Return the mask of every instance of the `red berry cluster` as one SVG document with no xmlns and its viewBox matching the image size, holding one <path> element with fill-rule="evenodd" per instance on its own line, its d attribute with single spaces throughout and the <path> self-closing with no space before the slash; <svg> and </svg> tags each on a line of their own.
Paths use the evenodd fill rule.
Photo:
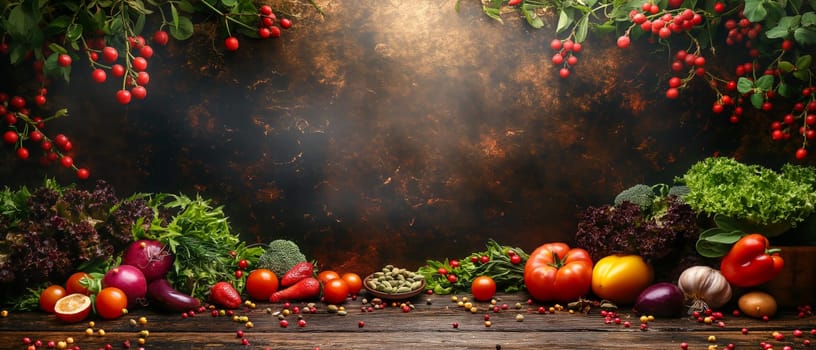
<svg viewBox="0 0 816 350">
<path fill-rule="evenodd" d="M 782 120 L 771 122 L 771 136 L 772 140 L 777 141 L 787 140 L 791 138 L 791 129 L 797 130 L 799 135 L 804 136 L 804 143 L 816 139 L 816 107 L 816 86 L 810 86 L 802 90 L 801 94 L 804 102 L 798 102 L 794 104 L 791 112 L 784 115 Z M 798 159 L 803 159 L 807 157 L 808 153 L 806 148 L 803 146 L 795 151 L 795 157 Z M 797 119 L 802 124 L 796 129 Z"/>
<path fill-rule="evenodd" d="M 41 150 L 40 164 L 46 166 L 58 161 L 63 167 L 75 169 L 78 179 L 86 179 L 91 175 L 86 168 L 78 168 L 74 163 L 71 153 L 73 145 L 68 137 L 62 134 L 58 134 L 52 139 L 46 136 L 42 131 L 45 127 L 46 120 L 40 117 L 30 117 L 31 112 L 26 106 L 26 100 L 20 96 L 12 96 L 0 91 L 0 113 L 3 117 L 3 122 L 6 126 L 6 130 L 3 134 L 3 142 L 14 147 L 18 160 L 28 160 L 32 151 L 28 148 L 33 146 Z"/>
<path fill-rule="evenodd" d="M 96 83 L 106 83 L 109 71 L 113 77 L 122 79 L 121 87 L 117 89 L 115 97 L 118 103 L 125 105 L 129 104 L 133 98 L 140 100 L 147 98 L 147 91 L 146 86 L 150 80 L 150 76 L 147 71 L 149 59 L 153 57 L 154 51 L 152 46 L 148 45 L 142 36 L 130 36 L 125 43 L 126 54 L 120 55 L 119 49 L 106 44 L 105 39 L 101 37 L 91 41 L 86 51 L 92 68 L 91 77 Z M 159 45 L 166 45 L 169 39 L 168 34 L 163 31 L 159 31 L 154 34 L 154 42 Z"/>
<path fill-rule="evenodd" d="M 643 32 L 655 34 L 661 39 L 666 40 L 670 38 L 672 34 L 681 33 L 692 29 L 697 26 L 702 24 L 704 19 L 702 15 L 689 8 L 672 10 L 661 10 L 658 5 L 651 2 L 645 2 L 641 7 L 642 12 L 634 9 L 630 12 L 629 17 L 633 24 L 626 32 L 623 36 L 618 38 L 618 47 L 625 48 L 629 46 L 629 42 L 628 37 L 631 29 L 638 25 Z"/>
<path fill-rule="evenodd" d="M 749 55 L 754 58 L 759 56 L 759 50 L 753 47 L 753 40 L 757 38 L 761 33 L 762 27 L 761 23 L 752 23 L 740 12 L 737 18 L 728 19 L 723 23 L 724 27 L 728 32 L 725 42 L 728 46 L 734 46 L 738 44 L 744 43 L 745 48 L 749 49 Z"/>
<path fill-rule="evenodd" d="M 675 73 L 689 72 L 686 77 L 682 78 L 675 76 L 669 79 L 669 87 L 666 92 L 666 97 L 670 99 L 676 99 L 679 95 L 680 89 L 686 86 L 687 83 L 696 76 L 705 76 L 706 71 L 704 67 L 706 62 L 705 58 L 697 52 L 698 53 L 690 53 L 683 49 L 676 51 L 674 58 L 675 59 L 671 65 L 671 70 Z"/>
<path fill-rule="evenodd" d="M 273 38 L 279 38 L 282 32 L 281 29 L 289 29 L 292 25 L 292 21 L 287 18 L 278 19 L 271 6 L 267 5 L 262 5 L 258 11 L 259 20 L 257 32 L 258 37 L 262 39 Z M 230 35 L 224 40 L 225 49 L 229 51 L 237 51 L 240 45 L 240 43 L 237 37 Z"/>
<path fill-rule="evenodd" d="M 571 68 L 578 64 L 578 60 L 577 53 L 581 52 L 582 48 L 582 44 L 568 39 L 562 41 L 561 39 L 553 39 L 550 44 L 550 47 L 557 52 L 552 59 L 553 64 L 561 67 L 559 71 L 559 75 L 561 78 L 565 78 L 569 77 Z"/>
</svg>

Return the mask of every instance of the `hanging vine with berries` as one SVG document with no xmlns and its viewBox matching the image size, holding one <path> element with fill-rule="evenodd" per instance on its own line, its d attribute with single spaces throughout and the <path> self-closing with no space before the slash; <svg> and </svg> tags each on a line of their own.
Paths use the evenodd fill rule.
<svg viewBox="0 0 816 350">
<path fill-rule="evenodd" d="M 23 67 L 30 64 L 39 86 L 33 91 L 7 93 L 0 91 L 0 117 L 2 121 L 4 143 L 13 148 L 18 160 L 27 161 L 35 149 L 41 150 L 40 164 L 47 165 L 57 163 L 74 171 L 79 179 L 90 178 L 90 170 L 75 165 L 72 141 L 61 133 L 50 138 L 46 126 L 49 122 L 69 115 L 67 108 L 58 109 L 47 117 L 37 116 L 48 111 L 47 99 L 48 87 L 56 78 L 69 84 L 72 74 L 89 74 L 95 83 L 113 85 L 115 100 L 122 105 L 147 98 L 150 76 L 147 69 L 155 46 L 166 46 L 171 38 L 181 41 L 191 38 L 196 30 L 193 21 L 197 14 L 207 14 L 207 21 L 215 18 L 223 24 L 224 50 L 238 51 L 240 37 L 255 39 L 279 38 L 283 29 L 289 29 L 293 23 L 289 15 L 279 18 L 271 6 L 251 0 L 94 0 L 81 2 L 66 0 L 0 0 L 0 57 L 6 57 L 12 65 Z"/>
<path fill-rule="evenodd" d="M 635 39 L 667 47 L 672 60 L 665 96 L 669 99 L 677 99 L 693 80 L 702 79 L 714 90 L 716 98 L 712 105 L 712 113 L 726 116 L 731 123 L 738 124 L 748 107 L 770 117 L 769 135 L 772 140 L 797 142 L 795 159 L 807 159 L 809 146 L 816 141 L 816 85 L 811 53 L 816 43 L 816 0 L 777 1 L 771 0 L 559 0 L 482 0 L 482 9 L 487 16 L 501 22 L 503 13 L 515 9 L 532 28 L 543 28 L 542 16 L 557 16 L 556 37 L 549 45 L 556 52 L 551 60 L 561 78 L 568 78 L 578 62 L 577 55 L 581 50 L 588 33 L 617 33 L 617 47 L 627 50 Z M 706 61 L 726 47 L 730 55 L 741 50 L 745 52 L 745 61 L 734 68 L 732 74 L 717 76 L 706 69 Z M 789 105 L 790 111 L 779 113 Z"/>
</svg>

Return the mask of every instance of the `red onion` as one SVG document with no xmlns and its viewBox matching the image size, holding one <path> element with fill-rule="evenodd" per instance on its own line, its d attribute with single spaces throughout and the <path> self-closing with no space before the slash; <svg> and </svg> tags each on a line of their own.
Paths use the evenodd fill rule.
<svg viewBox="0 0 816 350">
<path fill-rule="evenodd" d="M 130 245 L 123 255 L 122 264 L 136 267 L 140 269 L 147 281 L 150 282 L 164 277 L 172 266 L 174 259 L 173 255 L 166 248 L 161 242 L 153 240 L 138 240 Z"/>
<path fill-rule="evenodd" d="M 108 271 L 104 276 L 102 280 L 102 284 L 103 288 L 108 287 L 116 287 L 122 290 L 128 298 L 128 307 L 132 307 L 146 304 L 145 299 L 147 292 L 147 282 L 142 271 L 133 266 L 127 265 L 121 265 Z"/>
<path fill-rule="evenodd" d="M 678 315 L 683 311 L 685 299 L 685 295 L 677 285 L 665 282 L 661 282 L 653 285 L 645 289 L 638 297 L 635 303 L 634 308 L 638 313 L 643 314 L 652 315 L 656 317 L 670 317 Z"/>
</svg>

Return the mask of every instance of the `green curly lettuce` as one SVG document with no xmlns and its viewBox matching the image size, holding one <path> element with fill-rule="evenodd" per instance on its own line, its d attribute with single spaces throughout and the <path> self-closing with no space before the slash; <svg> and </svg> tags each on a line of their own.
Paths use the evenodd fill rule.
<svg viewBox="0 0 816 350">
<path fill-rule="evenodd" d="M 816 170 L 812 167 L 793 165 L 788 164 L 779 172 L 757 165 L 748 165 L 726 157 L 711 157 L 695 164 L 682 176 L 675 180 L 688 186 L 689 191 L 683 200 L 696 211 L 712 215 L 721 215 L 732 219 L 741 220 L 754 225 L 765 226 L 783 223 L 795 226 L 813 213 L 816 206 Z"/>
</svg>

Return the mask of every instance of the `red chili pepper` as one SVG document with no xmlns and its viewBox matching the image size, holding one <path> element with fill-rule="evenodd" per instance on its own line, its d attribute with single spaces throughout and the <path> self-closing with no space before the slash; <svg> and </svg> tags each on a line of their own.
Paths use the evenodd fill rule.
<svg viewBox="0 0 816 350">
<path fill-rule="evenodd" d="M 509 0 L 508 2 L 508 6 L 515 6 L 521 4 L 522 0 Z"/>
<path fill-rule="evenodd" d="M 737 287 L 747 287 L 759 285 L 769 281 L 775 277 L 781 270 L 784 265 L 783 259 L 778 253 L 778 249 L 769 249 L 769 242 L 767 238 L 761 234 L 753 233 L 745 236 L 735 243 L 727 255 L 723 257 L 720 269 L 721 272 L 728 282 Z"/>
</svg>

